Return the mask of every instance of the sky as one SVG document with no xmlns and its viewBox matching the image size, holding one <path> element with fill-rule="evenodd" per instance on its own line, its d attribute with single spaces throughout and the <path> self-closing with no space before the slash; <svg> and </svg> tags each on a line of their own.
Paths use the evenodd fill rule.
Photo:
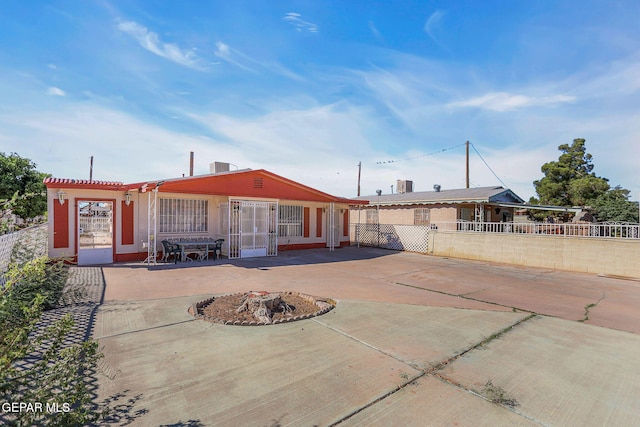
<svg viewBox="0 0 640 427">
<path fill-rule="evenodd" d="M 190 152 L 194 152 L 195 174 L 207 174 L 212 161 L 229 162 L 232 169 L 264 169 L 339 197 L 357 196 L 358 167 L 361 163 L 361 195 L 395 192 L 397 180 L 413 180 L 414 190 L 465 188 L 465 141 L 470 141 L 470 186 L 475 187 L 504 185 L 526 200 L 536 194 L 532 182 L 543 177 L 540 166 L 559 157 L 558 146 L 584 137 L 596 174 L 631 191 L 632 200 L 640 198 L 640 36 L 639 1 L 498 1 L 410 1 L 306 0 L 257 1 L 31 0 L 27 2 L 4 1 L 0 10 L 0 152 L 16 153 L 35 162 L 38 170 L 60 178 L 89 179 L 90 157 L 94 156 L 93 179 L 128 183 L 189 175 Z"/>
</svg>

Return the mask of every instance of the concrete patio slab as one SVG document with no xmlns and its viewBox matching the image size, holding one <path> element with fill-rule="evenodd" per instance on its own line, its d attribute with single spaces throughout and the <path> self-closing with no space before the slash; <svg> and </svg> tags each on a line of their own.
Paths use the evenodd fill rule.
<svg viewBox="0 0 640 427">
<path fill-rule="evenodd" d="M 163 265 L 150 269 L 138 264 L 119 265 L 104 267 L 104 273 L 108 286 L 105 295 L 105 301 L 125 301 L 177 297 L 187 295 L 195 295 L 246 292 L 252 290 L 305 292 L 313 295 L 337 298 L 472 309 L 510 311 L 509 307 L 501 307 L 481 302 L 438 293 L 429 293 L 409 287 L 399 288 L 393 280 L 369 277 L 370 260 L 355 261 L 347 259 L 358 249 L 345 248 L 322 258 L 322 262 L 312 262 L 302 265 L 299 256 L 291 255 L 266 259 L 225 261 L 214 263 L 190 263 Z M 401 266 L 412 269 L 420 268 L 418 261 L 424 260 L 424 256 L 399 264 L 385 257 L 395 257 L 396 253 L 377 250 L 375 261 L 394 276 L 399 271 L 405 271 Z"/>
<path fill-rule="evenodd" d="M 278 425 L 329 425 L 354 412 L 363 406 L 378 399 L 408 380 L 415 378 L 420 372 L 401 362 L 355 340 L 311 320 L 261 327 L 234 327 L 193 320 L 188 322 L 101 338 L 107 365 L 118 371 L 114 379 L 102 379 L 98 401 L 127 389 L 128 396 L 139 396 L 131 412 L 141 414 L 136 420 L 142 425 L 176 424 L 188 417 L 206 425 L 251 426 Z"/>
<path fill-rule="evenodd" d="M 108 266 L 103 269 L 107 284 L 103 303 L 96 311 L 92 329 L 106 356 L 104 368 L 111 376 L 99 378 L 98 401 L 109 399 L 119 410 L 106 424 L 220 426 L 397 425 L 574 425 L 633 425 L 633 414 L 640 413 L 640 369 L 636 363 L 640 355 L 640 282 L 588 275 L 441 258 L 367 248 L 345 248 L 332 252 L 325 250 L 292 251 L 273 258 L 192 263 L 145 268 L 139 264 Z M 293 323 L 258 327 L 225 326 L 192 319 L 186 311 L 190 304 L 210 296 L 251 290 L 296 291 L 338 299 L 338 307 L 323 316 Z M 520 403 L 514 410 L 491 403 L 477 394 L 489 379 Z M 559 318 L 537 317 L 519 309 L 551 314 Z M 578 319 L 614 329 L 579 323 Z"/>
<path fill-rule="evenodd" d="M 588 307 L 587 319 L 586 323 L 597 325 L 613 329 L 623 330 L 635 333 L 640 335 L 640 291 L 640 281 L 633 281 L 621 279 L 609 279 L 606 284 L 601 289 L 601 297 L 597 300 L 591 302 L 592 305 Z"/>
<path fill-rule="evenodd" d="M 481 348 L 470 351 L 440 372 L 442 377 L 465 388 L 480 391 L 488 380 L 505 391 L 506 395 L 516 399 L 519 404 L 514 411 L 543 425 L 569 426 L 638 425 L 640 410 L 640 339 L 638 335 L 583 324 L 544 317 L 537 317 L 521 324 L 510 332 Z"/>
<path fill-rule="evenodd" d="M 413 426 L 419 427 L 426 426 L 489 426 L 493 427 L 508 426 L 538 426 L 541 425 L 512 412 L 508 409 L 479 398 L 464 390 L 452 386 L 431 376 L 427 376 L 417 380 L 378 404 L 367 408 L 345 421 L 344 427 L 359 426 L 363 427 L 376 426 L 380 427 Z"/>
<path fill-rule="evenodd" d="M 341 301 L 331 314 L 315 318 L 317 322 L 337 330 L 367 344 L 392 357 L 419 369 L 428 370 L 454 356 L 460 354 L 496 333 L 518 322 L 528 316 L 528 313 L 492 312 L 459 309 L 455 310 L 443 308 L 368 302 Z"/>
<path fill-rule="evenodd" d="M 107 302 L 98 307 L 93 334 L 94 338 L 99 339 L 112 336 L 177 324 L 195 319 L 187 311 L 189 306 L 195 302 L 206 299 L 209 295 L 169 298 L 139 301 L 113 301 Z"/>
<path fill-rule="evenodd" d="M 119 372 L 114 379 L 101 381 L 100 399 L 104 399 L 123 390 L 141 398 L 132 411 L 145 413 L 141 419 L 146 423 L 167 422 L 174 413 L 186 413 L 208 425 L 264 425 L 264 414 L 283 425 L 329 425 L 344 418 L 397 389 L 437 363 L 465 350 L 522 318 L 522 313 L 488 312 L 366 302 L 340 301 L 333 311 L 310 320 L 263 327 L 234 327 L 193 320 L 185 311 L 194 297 L 173 298 L 132 303 L 110 302 L 99 308 L 95 330 L 112 333 L 98 337 L 107 357 L 105 363 Z M 134 318 L 127 311 L 139 313 Z"/>
</svg>

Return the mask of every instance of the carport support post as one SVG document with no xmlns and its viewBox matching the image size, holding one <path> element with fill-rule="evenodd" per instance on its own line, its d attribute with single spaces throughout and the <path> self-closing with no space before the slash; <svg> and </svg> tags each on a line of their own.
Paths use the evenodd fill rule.
<svg viewBox="0 0 640 427">
<path fill-rule="evenodd" d="M 383 190 L 376 190 L 377 196 L 377 205 L 376 210 L 377 208 L 377 213 L 376 218 L 377 216 L 377 247 L 380 247 L 380 220 L 379 216 L 380 206 L 380 198 L 382 191 Z"/>
<path fill-rule="evenodd" d="M 329 251 L 334 251 L 336 246 L 336 219 L 335 217 L 336 209 L 335 205 L 332 201 L 329 205 Z"/>
<path fill-rule="evenodd" d="M 357 246 L 359 249 L 360 245 L 360 238 L 361 218 L 361 205 L 358 205 L 358 222 L 356 226 L 356 240 Z"/>
<path fill-rule="evenodd" d="M 153 199 L 150 191 L 148 194 L 148 219 L 147 224 L 148 234 L 147 239 L 148 245 L 147 264 L 148 266 L 153 259 L 153 265 L 157 265 L 157 252 L 156 239 L 157 235 L 156 231 L 156 208 L 158 188 L 157 185 L 153 190 Z"/>
</svg>

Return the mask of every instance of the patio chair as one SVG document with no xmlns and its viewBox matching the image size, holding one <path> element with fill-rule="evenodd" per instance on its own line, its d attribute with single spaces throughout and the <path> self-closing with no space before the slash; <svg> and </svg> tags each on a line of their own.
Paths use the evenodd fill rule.
<svg viewBox="0 0 640 427">
<path fill-rule="evenodd" d="M 213 252 L 213 259 L 216 260 L 221 254 L 222 248 L 223 242 L 224 244 L 224 239 L 218 239 L 215 241 L 215 245 L 212 250 Z"/>
<path fill-rule="evenodd" d="M 169 257 L 172 255 L 174 256 L 174 263 L 178 262 L 182 255 L 182 251 L 180 249 L 178 245 L 174 244 L 167 240 L 163 240 L 161 241 L 164 250 L 162 260 L 164 262 L 168 262 Z"/>
</svg>

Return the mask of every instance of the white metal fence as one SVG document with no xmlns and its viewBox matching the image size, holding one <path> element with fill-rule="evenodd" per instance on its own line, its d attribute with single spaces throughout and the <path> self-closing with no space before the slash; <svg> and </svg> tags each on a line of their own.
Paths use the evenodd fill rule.
<svg viewBox="0 0 640 427">
<path fill-rule="evenodd" d="M 0 287 L 4 286 L 4 274 L 7 270 L 10 262 L 24 263 L 30 260 L 47 254 L 47 224 L 40 224 L 8 234 L 0 235 Z"/>
<path fill-rule="evenodd" d="M 357 245 L 378 247 L 388 249 L 424 253 L 428 252 L 429 229 L 442 231 L 473 232 L 530 235 L 555 235 L 567 237 L 611 238 L 628 239 L 640 239 L 640 225 L 636 224 L 604 223 L 587 223 L 583 224 L 565 223 L 519 223 L 509 222 L 505 223 L 457 221 L 453 222 L 435 222 L 429 226 L 359 223 L 350 225 L 350 240 Z"/>
<path fill-rule="evenodd" d="M 438 230 L 447 231 L 473 232 L 496 233 L 509 233 L 547 235 L 558 235 L 572 237 L 611 238 L 634 239 L 640 239 L 640 225 L 636 224 L 606 223 L 521 223 L 510 222 L 506 223 L 478 222 L 459 221 L 455 222 L 442 222 L 432 223 L 431 227 Z"/>
<path fill-rule="evenodd" d="M 425 253 L 428 251 L 428 244 L 429 226 L 400 225 L 386 224 L 352 224 L 351 230 L 351 240 L 359 245 L 366 246 L 370 246 L 396 250 Z"/>
<path fill-rule="evenodd" d="M 87 233 L 111 233 L 112 229 L 112 219 L 109 217 L 80 217 L 79 220 L 80 234 Z"/>
<path fill-rule="evenodd" d="M 22 231 L 18 231 L 0 236 L 0 274 L 4 273 L 7 269 L 15 243 L 16 243 Z"/>
</svg>

